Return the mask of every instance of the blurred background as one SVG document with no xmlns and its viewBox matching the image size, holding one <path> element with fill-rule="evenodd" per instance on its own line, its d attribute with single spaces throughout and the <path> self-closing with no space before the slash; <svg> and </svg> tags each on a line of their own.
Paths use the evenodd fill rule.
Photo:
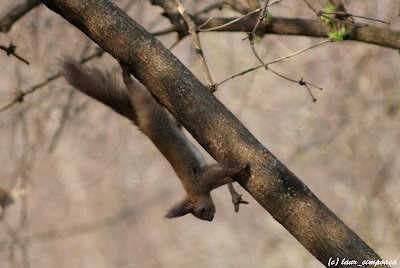
<svg viewBox="0 0 400 268">
<path fill-rule="evenodd" d="M 61 77 L 27 96 L 19 103 L 0 114 L 0 185 L 10 188 L 26 188 L 27 196 L 9 207 L 0 225 L 0 267 L 292 267 L 322 267 L 320 263 L 237 184 L 236 189 L 251 203 L 243 206 L 235 214 L 227 186 L 212 191 L 218 212 L 212 223 L 197 220 L 191 215 L 172 220 L 162 218 L 168 208 L 182 198 L 184 191 L 172 168 L 147 138 L 128 121 L 104 106 L 75 91 Z M 215 94 L 268 149 L 305 183 L 321 200 L 384 259 L 400 261 L 400 80 L 399 76 L 400 56 L 396 50 L 358 42 L 347 41 L 326 44 L 273 66 L 275 70 L 292 78 L 305 80 L 323 87 L 324 91 L 312 90 L 318 100 L 314 105 L 305 88 L 260 69 L 222 84 Z M 96 45 L 78 30 L 58 15 L 41 5 L 19 20 L 7 34 L 0 33 L 0 44 L 6 46 L 11 42 L 18 46 L 17 53 L 30 61 L 29 66 L 0 50 L 0 107 L 13 98 L 15 87 L 24 90 L 43 81 L 58 71 L 57 58 L 67 54 L 78 58 L 92 54 Z M 246 33 L 200 33 L 203 49 L 215 83 L 228 76 L 259 64 L 247 42 L 242 41 Z M 258 53 L 266 62 L 292 53 L 323 40 L 309 37 L 266 35 L 256 46 Z M 399 2 L 395 0 L 354 1 L 344 1 L 349 12 L 392 22 L 390 26 L 378 26 L 400 29 Z M 150 32 L 165 29 L 171 25 L 161 14 L 164 10 L 144 0 L 134 1 L 119 0 L 114 2 Z M 285 0 L 269 9 L 273 16 L 315 19 L 315 14 L 301 1 Z M 171 50 L 199 79 L 204 80 L 190 37 L 186 37 Z M 119 66 L 111 56 L 105 55 L 88 63 L 113 70 L 119 77 Z M 195 13 L 215 1 L 187 1 L 182 2 L 189 12 Z M 22 1 L 1 1 L 0 17 Z M 204 16 L 230 17 L 241 15 L 226 9 L 212 12 Z M 175 43 L 177 37 L 174 33 L 157 37 L 168 47 Z M 325 1 L 311 1 L 317 8 L 323 8 Z"/>
</svg>

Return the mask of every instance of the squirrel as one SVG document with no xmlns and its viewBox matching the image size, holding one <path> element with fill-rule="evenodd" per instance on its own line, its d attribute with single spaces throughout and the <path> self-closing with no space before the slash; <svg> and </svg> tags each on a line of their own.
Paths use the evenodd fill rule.
<svg viewBox="0 0 400 268">
<path fill-rule="evenodd" d="M 185 198 L 170 209 L 164 217 L 173 218 L 183 216 L 189 213 L 202 220 L 212 221 L 216 210 L 210 193 L 213 189 L 235 181 L 231 178 L 248 169 L 248 163 L 232 167 L 219 164 L 207 164 L 202 154 L 189 140 L 182 131 L 180 126 L 176 120 L 153 96 L 146 87 L 130 74 L 130 68 L 120 62 L 122 70 L 122 76 L 125 86 L 121 85 L 113 74 L 94 67 L 84 67 L 77 61 L 69 57 L 64 57 L 60 63 L 62 73 L 70 85 L 85 94 L 108 106 L 118 113 L 130 119 L 153 143 L 169 162 L 182 183 L 186 194 Z"/>
</svg>

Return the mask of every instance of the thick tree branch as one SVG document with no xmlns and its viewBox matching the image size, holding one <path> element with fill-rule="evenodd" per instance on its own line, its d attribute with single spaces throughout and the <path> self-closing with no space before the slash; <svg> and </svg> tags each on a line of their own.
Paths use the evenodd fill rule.
<svg viewBox="0 0 400 268">
<path fill-rule="evenodd" d="M 314 37 L 322 37 L 327 38 L 330 31 L 332 31 L 329 25 L 322 23 L 322 36 L 321 34 L 318 20 L 298 19 L 273 17 L 267 25 L 258 28 L 257 34 L 260 35 L 265 34 L 296 35 Z M 345 40 L 350 40 L 373 44 L 396 49 L 400 49 L 400 31 L 391 29 L 387 27 L 379 27 L 370 25 L 366 27 L 357 27 L 353 25 L 345 25 L 348 31 L 348 35 Z M 216 31 L 233 32 L 242 31 L 248 33 L 254 28 L 255 19 L 250 17 L 239 21 L 226 27 L 217 29 Z M 207 28 L 216 27 L 227 23 L 238 18 L 214 18 L 202 29 L 206 30 Z M 205 18 L 194 18 L 194 22 L 199 25 L 208 20 Z M 179 32 L 187 31 L 184 27 L 176 27 L 175 30 Z"/>
<path fill-rule="evenodd" d="M 251 176 L 247 178 L 240 178 L 240 184 L 279 222 L 315 256 L 326 266 L 330 258 L 344 258 L 360 262 L 364 260 L 379 259 L 378 255 L 353 232 L 312 193 L 307 186 L 303 183 L 280 162 L 262 145 L 255 138 L 226 107 L 213 96 L 209 91 L 179 60 L 148 32 L 108 0 L 41 0 L 45 5 L 72 23 L 113 56 L 129 64 L 133 73 L 184 126 L 211 155 L 220 163 L 231 165 L 247 162 L 251 164 Z"/>
<path fill-rule="evenodd" d="M 324 23 L 320 26 L 319 20 L 272 17 L 268 24 L 258 28 L 257 35 L 269 34 L 290 35 L 297 35 L 313 37 L 322 37 L 326 38 L 332 30 L 330 26 Z M 391 29 L 387 27 L 368 26 L 366 27 L 358 27 L 354 25 L 345 25 L 348 31 L 348 35 L 345 40 L 350 40 L 373 44 L 396 49 L 400 49 L 400 31 Z M 257 19 L 255 16 L 246 18 L 222 28 L 219 28 L 214 31 L 234 32 L 241 31 L 248 33 L 252 31 Z M 170 3 L 174 0 L 151 0 L 152 3 L 161 7 L 165 10 L 164 15 L 168 17 L 172 22 L 180 19 L 176 16 L 180 14 Z M 207 28 L 219 27 L 239 18 L 213 18 L 206 26 L 201 29 L 205 31 Z M 187 35 L 187 28 L 185 25 L 174 23 L 174 29 L 181 37 Z M 196 25 L 203 25 L 209 18 L 192 17 Z M 243 7 L 238 9 L 238 13 L 247 14 L 252 11 Z M 236 2 L 234 1 L 223 1 L 226 2 Z M 333 1 L 336 3 L 339 1 Z"/>
</svg>

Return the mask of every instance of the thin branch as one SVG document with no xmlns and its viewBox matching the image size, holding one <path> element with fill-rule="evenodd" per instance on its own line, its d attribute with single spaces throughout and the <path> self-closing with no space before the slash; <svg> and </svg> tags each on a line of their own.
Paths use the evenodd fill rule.
<svg viewBox="0 0 400 268">
<path fill-rule="evenodd" d="M 260 23 L 264 20 L 267 13 L 267 10 L 268 4 L 270 0 L 266 0 L 264 5 L 259 15 L 257 22 L 254 27 L 252 31 L 249 35 L 250 43 L 251 43 L 255 33 Z"/>
<path fill-rule="evenodd" d="M 328 0 L 328 3 L 334 6 L 335 6 L 337 12 L 338 11 L 342 12 L 346 14 L 348 13 L 348 12 L 344 5 L 342 0 Z M 348 17 L 339 15 L 335 16 L 340 19 L 352 22 L 354 22 L 354 19 L 352 17 Z"/>
<path fill-rule="evenodd" d="M 30 64 L 29 62 L 20 56 L 16 54 L 15 49 L 16 51 L 17 45 L 16 47 L 13 43 L 9 43 L 11 44 L 7 47 L 6 47 L 2 45 L 0 45 L 0 49 L 6 51 L 6 52 L 8 56 L 11 55 L 15 56 L 15 57 L 28 65 Z"/>
<path fill-rule="evenodd" d="M 378 22 L 383 23 L 389 25 L 392 23 L 381 20 L 368 17 L 364 16 L 356 15 L 350 13 L 340 12 L 327 12 L 323 11 L 323 14 L 328 14 L 341 15 L 345 17 L 355 17 L 364 19 Z M 341 20 L 339 21 L 343 22 L 345 21 Z"/>
<path fill-rule="evenodd" d="M 262 9 L 260 8 L 257 9 L 243 16 L 231 21 L 227 23 L 216 27 L 204 29 L 200 29 L 209 23 L 203 23 L 199 30 L 199 31 L 203 32 L 212 31 L 218 30 L 228 26 L 237 22 L 247 17 L 259 12 Z"/>
<path fill-rule="evenodd" d="M 186 22 L 189 28 L 189 33 L 192 35 L 193 41 L 198 58 L 202 67 L 203 73 L 206 81 L 209 86 L 210 89 L 212 89 L 214 84 L 208 67 L 205 59 L 198 34 L 198 29 L 196 25 L 191 18 L 182 5 L 179 0 L 175 0 L 175 2 L 178 6 L 178 10 Z"/>
<path fill-rule="evenodd" d="M 198 31 L 201 31 L 201 28 L 205 27 L 212 19 L 212 17 L 209 18 L 202 24 L 198 26 Z"/>
<path fill-rule="evenodd" d="M 205 23 L 200 26 L 199 27 L 199 31 L 203 32 L 219 30 L 230 25 L 239 21 L 250 16 L 259 12 L 263 8 L 258 8 L 242 16 L 227 23 L 216 27 L 204 29 L 201 29 L 204 27 L 210 22 L 212 18 L 211 18 Z M 284 0 L 278 0 L 268 5 L 268 7 L 272 6 Z"/>
<path fill-rule="evenodd" d="M 351 21 L 347 21 L 340 19 L 324 15 L 325 13 L 324 11 L 320 11 L 317 13 L 317 17 L 321 18 L 322 17 L 336 22 L 359 27 L 365 27 L 369 26 L 368 24 L 364 23 L 355 23 Z"/>
<path fill-rule="evenodd" d="M 258 66 L 247 69 L 238 73 L 233 74 L 216 84 L 218 87 L 229 80 L 234 78 L 248 73 L 254 70 L 256 70 L 267 65 L 267 66 L 275 63 L 283 61 L 300 54 L 306 51 L 319 46 L 328 43 L 336 41 L 333 39 L 328 39 L 330 40 L 325 40 L 309 47 L 302 49 L 291 54 L 283 57 L 278 58 L 267 63 L 265 65 L 263 64 L 258 65 Z"/>
</svg>

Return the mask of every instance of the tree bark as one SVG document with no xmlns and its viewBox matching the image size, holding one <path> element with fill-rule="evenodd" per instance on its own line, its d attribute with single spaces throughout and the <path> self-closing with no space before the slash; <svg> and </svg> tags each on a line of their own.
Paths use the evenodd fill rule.
<svg viewBox="0 0 400 268">
<path fill-rule="evenodd" d="M 251 166 L 250 176 L 240 178 L 239 182 L 254 198 L 261 205 L 319 260 L 327 267 L 330 259 L 356 260 L 360 265 L 363 260 L 380 260 L 378 255 L 351 230 L 311 192 L 307 186 L 303 183 L 266 149 L 240 122 L 179 60 L 154 37 L 111 2 L 107 0 L 41 0 L 44 4 L 73 24 L 114 57 L 130 65 L 132 72 L 183 125 L 193 136 L 218 162 L 232 166 L 248 162 Z"/>
</svg>

